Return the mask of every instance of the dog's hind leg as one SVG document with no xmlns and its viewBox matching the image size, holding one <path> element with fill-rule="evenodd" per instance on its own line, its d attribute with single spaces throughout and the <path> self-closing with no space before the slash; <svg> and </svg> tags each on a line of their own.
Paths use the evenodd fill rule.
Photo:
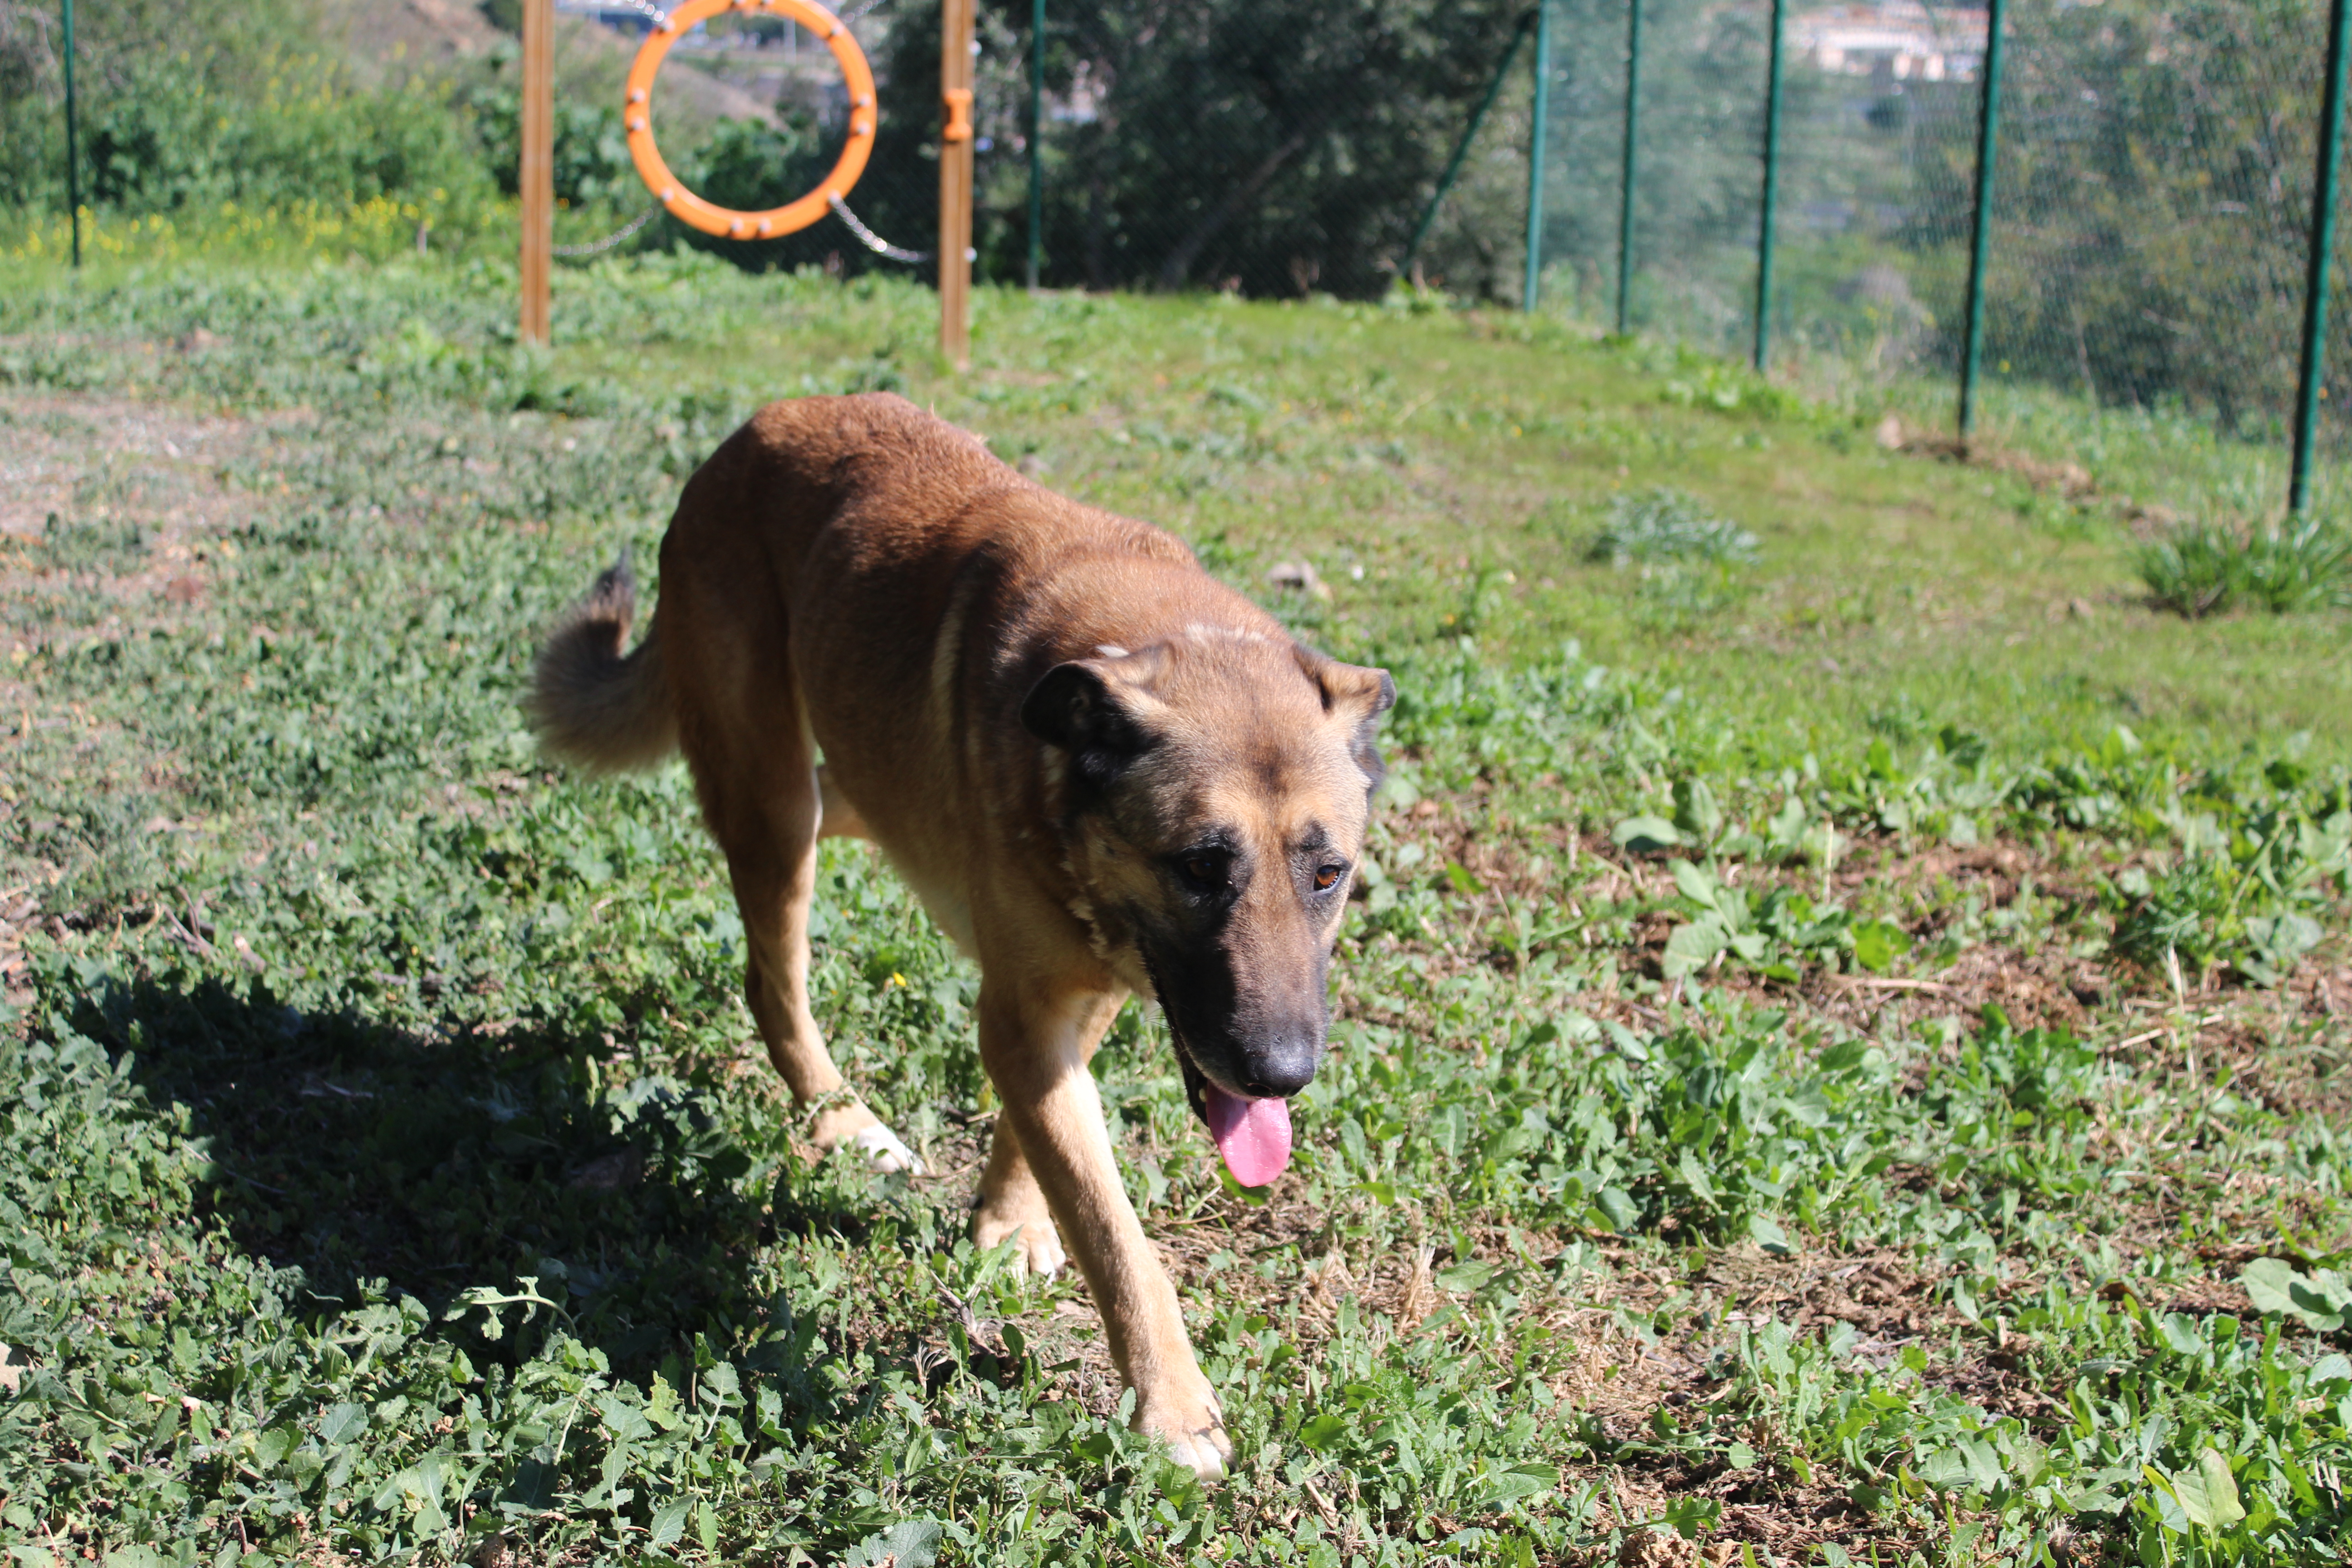
<svg viewBox="0 0 2352 1568">
<path fill-rule="evenodd" d="M 1056 1273 L 1068 1260 L 1047 1201 L 1022 1150 L 1012 1120 L 1000 1114 L 994 1126 L 987 1162 L 979 1182 L 972 1226 L 974 1242 L 982 1248 L 992 1248 L 1017 1237 L 1017 1255 L 1028 1272 L 1046 1277 Z"/>
<path fill-rule="evenodd" d="M 847 1142 L 864 1150 L 879 1170 L 920 1172 L 920 1162 L 847 1088 L 822 1039 L 808 1000 L 809 927 L 822 806 L 814 751 L 794 694 L 779 701 L 761 724 L 730 729 L 722 743 L 705 726 L 690 726 L 684 736 L 711 829 L 726 857 L 746 935 L 748 1002 L 771 1060 L 802 1107 L 814 1109 L 813 1141 L 827 1151 Z"/>
</svg>

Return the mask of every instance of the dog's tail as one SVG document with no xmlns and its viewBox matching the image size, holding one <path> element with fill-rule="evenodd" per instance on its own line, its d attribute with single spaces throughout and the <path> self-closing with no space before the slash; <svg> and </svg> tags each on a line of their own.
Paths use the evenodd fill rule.
<svg viewBox="0 0 2352 1568">
<path fill-rule="evenodd" d="M 527 708 L 543 744 L 551 753 L 595 773 L 650 767 L 677 746 L 677 722 L 658 644 L 658 623 L 632 653 L 622 653 L 635 614 L 635 585 L 626 549 L 614 565 L 601 574 L 588 595 L 558 626 L 540 652 Z"/>
</svg>

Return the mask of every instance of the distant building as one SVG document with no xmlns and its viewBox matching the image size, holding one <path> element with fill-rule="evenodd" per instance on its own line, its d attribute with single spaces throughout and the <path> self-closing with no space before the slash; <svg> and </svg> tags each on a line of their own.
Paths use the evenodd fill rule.
<svg viewBox="0 0 2352 1568">
<path fill-rule="evenodd" d="M 633 36 L 642 36 L 651 31 L 654 22 L 653 13 L 624 5 L 601 3 L 601 0 L 555 0 L 554 8 L 560 13 L 588 17 L 611 29 Z"/>
<path fill-rule="evenodd" d="M 1799 55 L 1828 73 L 1869 78 L 1882 89 L 1896 82 L 1973 79 L 1983 58 L 1988 12 L 1979 8 L 1926 5 L 1916 0 L 1885 0 L 1879 4 L 1850 4 L 1800 13 L 1791 20 L 1790 41 Z"/>
</svg>

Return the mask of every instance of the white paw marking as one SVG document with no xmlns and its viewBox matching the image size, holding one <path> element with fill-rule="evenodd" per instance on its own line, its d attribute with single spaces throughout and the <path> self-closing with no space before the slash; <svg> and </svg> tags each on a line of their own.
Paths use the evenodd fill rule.
<svg viewBox="0 0 2352 1568">
<path fill-rule="evenodd" d="M 1051 1278 L 1064 1267 L 1067 1260 L 1056 1230 L 1048 1223 L 1041 1237 L 1033 1237 L 1031 1226 L 1024 1226 L 1019 1232 L 1022 1257 L 1029 1272 L 1043 1278 Z"/>
<path fill-rule="evenodd" d="M 1191 1438 L 1170 1438 L 1169 1443 L 1170 1456 L 1177 1462 L 1192 1468 L 1202 1482 L 1213 1484 L 1223 1479 L 1227 1472 L 1223 1459 L 1204 1433 Z"/>
<path fill-rule="evenodd" d="M 851 1141 L 866 1153 L 873 1167 L 883 1173 L 899 1172 L 919 1175 L 925 1173 L 921 1162 L 901 1139 L 887 1126 L 877 1122 L 855 1133 Z"/>
</svg>

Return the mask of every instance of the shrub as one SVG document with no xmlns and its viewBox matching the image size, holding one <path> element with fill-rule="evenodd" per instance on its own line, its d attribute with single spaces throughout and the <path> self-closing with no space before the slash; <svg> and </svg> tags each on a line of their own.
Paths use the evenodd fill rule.
<svg viewBox="0 0 2352 1568">
<path fill-rule="evenodd" d="M 558 95 L 553 105 L 552 185 L 554 197 L 575 207 L 599 203 L 635 205 L 647 199 L 635 172 L 619 113 L 608 104 Z M 519 69 L 507 68 L 520 57 L 517 50 L 493 62 L 496 74 L 470 98 L 469 107 L 482 165 L 504 195 L 515 195 L 520 188 L 520 114 Z"/>
<path fill-rule="evenodd" d="M 2137 547 L 2133 563 L 2156 605 L 2194 619 L 2244 603 L 2277 614 L 2352 603 L 2352 533 L 2334 521 L 2306 518 L 2241 531 L 2225 524 L 2200 521 L 2180 525 Z"/>
<path fill-rule="evenodd" d="M 1609 520 L 1588 549 L 1589 559 L 1608 561 L 1621 567 L 1629 563 L 1654 564 L 1680 562 L 1745 563 L 1754 560 L 1757 545 L 1755 536 L 1737 523 L 1710 512 L 1695 496 L 1670 487 L 1659 487 L 1633 495 L 1620 495 L 1612 499 Z"/>
</svg>

